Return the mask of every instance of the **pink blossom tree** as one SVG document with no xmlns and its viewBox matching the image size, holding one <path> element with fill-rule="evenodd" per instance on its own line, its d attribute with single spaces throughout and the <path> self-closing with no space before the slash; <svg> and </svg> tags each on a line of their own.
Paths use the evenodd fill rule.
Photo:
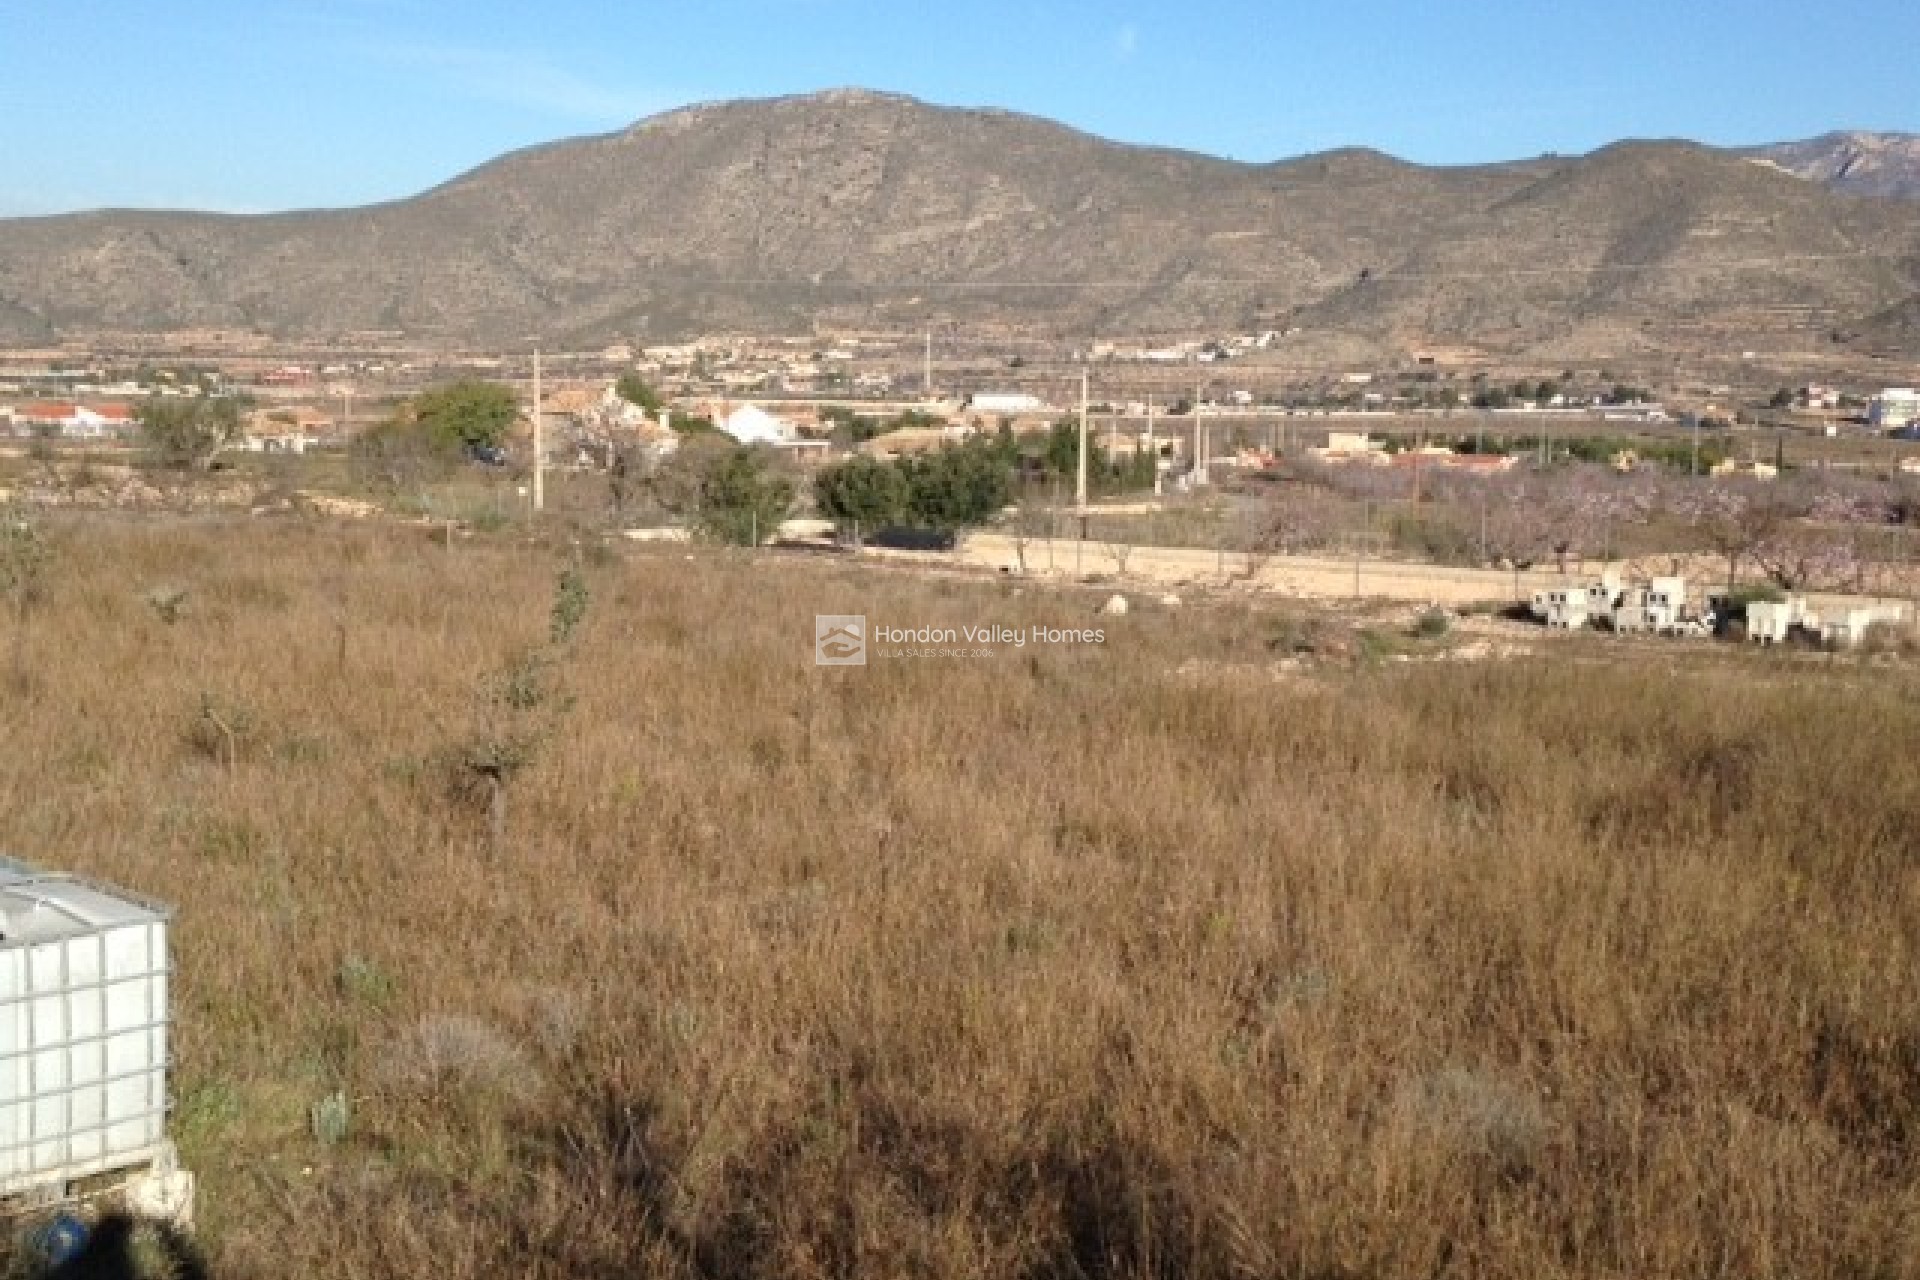
<svg viewBox="0 0 1920 1280">
<path fill-rule="evenodd" d="M 1726 560 L 1727 570 L 1726 586 L 1730 592 L 1736 584 L 1740 567 L 1752 558 L 1757 547 L 1776 535 L 1789 513 L 1777 494 L 1763 491 L 1762 482 L 1718 478 L 1675 485 L 1668 493 L 1666 507 L 1685 521 L 1707 547 Z"/>
</svg>

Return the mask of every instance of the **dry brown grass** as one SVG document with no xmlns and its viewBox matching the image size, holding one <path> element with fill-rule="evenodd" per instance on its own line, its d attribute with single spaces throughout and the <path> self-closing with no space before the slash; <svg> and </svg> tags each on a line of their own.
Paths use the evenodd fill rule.
<svg viewBox="0 0 1920 1280">
<path fill-rule="evenodd" d="M 1509 663 L 1345 667 L 1286 684 L 1199 683 L 1174 673 L 1190 657 L 1232 664 L 1266 657 L 1272 624 L 1237 608 L 1110 618 L 1104 649 L 813 669 L 812 613 L 1092 626 L 1082 601 L 826 564 L 664 554 L 595 565 L 562 728 L 515 785 L 509 840 L 492 858 L 485 815 L 453 794 L 434 764 L 470 725 L 475 684 L 544 636 L 559 552 L 484 541 L 448 549 L 420 531 L 259 522 L 77 525 L 58 530 L 55 591 L 31 624 L 27 683 L 0 691 L 0 847 L 177 902 L 177 1136 L 203 1180 L 203 1233 L 223 1274 L 1192 1277 L 1912 1276 L 1920 1266 L 1920 685 L 1905 668 L 1725 654 L 1627 666 L 1597 641 Z M 308 1109 L 338 1088 L 353 1108 L 344 1142 L 317 1141 Z M 163 584 L 188 591 L 172 624 L 141 598 Z M 232 758 L 202 726 L 208 704 L 233 728 Z"/>
</svg>

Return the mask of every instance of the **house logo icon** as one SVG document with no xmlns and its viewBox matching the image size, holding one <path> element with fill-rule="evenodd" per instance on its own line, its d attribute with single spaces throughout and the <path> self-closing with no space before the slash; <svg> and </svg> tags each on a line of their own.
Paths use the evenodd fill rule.
<svg viewBox="0 0 1920 1280">
<path fill-rule="evenodd" d="M 867 664 L 866 623 L 864 615 L 815 615 L 815 665 L 844 666 Z"/>
</svg>

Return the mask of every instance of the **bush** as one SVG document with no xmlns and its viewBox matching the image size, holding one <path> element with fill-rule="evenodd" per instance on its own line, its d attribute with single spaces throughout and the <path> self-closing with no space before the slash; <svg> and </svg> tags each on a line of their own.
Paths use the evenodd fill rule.
<svg viewBox="0 0 1920 1280">
<path fill-rule="evenodd" d="M 396 425 L 416 427 L 439 449 L 455 456 L 471 456 L 481 450 L 495 450 L 506 437 L 519 412 L 516 394 L 505 385 L 477 380 L 461 380 L 420 393 L 401 406 L 393 420 Z"/>
<path fill-rule="evenodd" d="M 915 523 L 935 528 L 952 529 L 977 525 L 993 517 L 1011 501 L 1011 470 L 1007 459 L 993 441 L 976 438 L 961 446 L 949 447 L 919 458 L 901 460 L 908 488 L 908 516 Z"/>
<path fill-rule="evenodd" d="M 862 529 L 872 529 L 905 520 L 913 495 L 906 474 L 899 465 L 864 456 L 856 456 L 824 468 L 816 474 L 813 481 L 816 504 L 821 515 L 829 519 L 854 522 Z"/>
<path fill-rule="evenodd" d="M 763 448 L 732 448 L 721 455 L 699 483 L 700 503 L 694 521 L 695 529 L 708 538 L 731 545 L 748 546 L 771 539 L 791 509 L 795 489 L 791 480 L 770 470 L 770 454 Z"/>
<path fill-rule="evenodd" d="M 137 410 L 142 435 L 158 462 L 164 466 L 205 470 L 210 467 L 220 451 L 237 441 L 241 433 L 241 403 L 229 397 L 152 398 L 142 403 Z"/>
<path fill-rule="evenodd" d="M 995 440 L 976 438 L 925 456 L 888 461 L 856 456 L 822 470 L 814 480 L 815 500 L 823 517 L 857 522 L 864 530 L 899 524 L 949 531 L 986 522 L 1008 505 L 1012 496 L 1010 460 L 1005 449 Z"/>
</svg>

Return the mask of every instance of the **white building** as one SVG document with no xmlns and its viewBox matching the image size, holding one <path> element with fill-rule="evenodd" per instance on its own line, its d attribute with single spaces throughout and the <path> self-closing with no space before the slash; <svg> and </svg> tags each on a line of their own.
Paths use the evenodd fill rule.
<svg viewBox="0 0 1920 1280">
<path fill-rule="evenodd" d="M 1920 391 L 1913 388 L 1886 388 L 1869 402 L 1869 423 L 1877 429 L 1892 431 L 1909 426 L 1920 420 Z"/>
<path fill-rule="evenodd" d="M 1619 573 L 1609 570 L 1599 579 L 1583 585 L 1569 585 L 1535 592 L 1529 605 L 1532 615 L 1550 628 L 1574 630 L 1601 623 L 1622 634 L 1648 633 L 1667 635 L 1704 634 L 1704 627 L 1687 617 L 1687 591 L 1684 579 L 1676 576 L 1655 577 L 1642 586 L 1624 587 Z"/>
<path fill-rule="evenodd" d="M 1562 587 L 1534 592 L 1530 605 L 1532 614 L 1550 628 L 1576 630 L 1586 626 L 1589 618 L 1590 588 Z"/>
<path fill-rule="evenodd" d="M 1685 621 L 1687 594 L 1683 577 L 1654 577 L 1646 586 L 1631 589 L 1620 598 L 1611 615 L 1614 631 L 1622 633 L 1675 634 Z"/>
<path fill-rule="evenodd" d="M 1786 643 L 1796 632 L 1830 648 L 1854 648 L 1864 641 L 1870 628 L 1877 624 L 1898 625 L 1906 622 L 1905 606 L 1895 603 L 1866 606 L 1837 606 L 1816 613 L 1801 596 L 1789 595 L 1785 600 L 1777 602 L 1758 601 L 1748 604 L 1746 611 L 1746 633 L 1749 641 L 1766 646 Z"/>
<path fill-rule="evenodd" d="M 69 439 L 100 439 L 124 433 L 136 426 L 136 416 L 129 405 L 117 403 L 38 402 L 18 405 L 11 414 L 14 430 L 24 434 L 53 433 Z"/>
<path fill-rule="evenodd" d="M 725 416 L 716 424 L 721 430 L 742 444 L 766 444 L 777 445 L 795 441 L 800 434 L 794 425 L 769 413 L 755 405 L 744 405 Z"/>
<path fill-rule="evenodd" d="M 991 414 L 1012 416 L 1043 412 L 1048 408 L 1044 401 L 1030 394 L 1018 393 L 983 393 L 970 397 L 967 407 L 970 411 L 983 414 Z"/>
<path fill-rule="evenodd" d="M 1392 465 L 1392 455 L 1387 452 L 1385 442 L 1373 440 L 1363 432 L 1330 432 L 1326 446 L 1308 449 L 1309 455 L 1321 461 L 1336 464 L 1357 462 L 1372 465 Z"/>
</svg>

